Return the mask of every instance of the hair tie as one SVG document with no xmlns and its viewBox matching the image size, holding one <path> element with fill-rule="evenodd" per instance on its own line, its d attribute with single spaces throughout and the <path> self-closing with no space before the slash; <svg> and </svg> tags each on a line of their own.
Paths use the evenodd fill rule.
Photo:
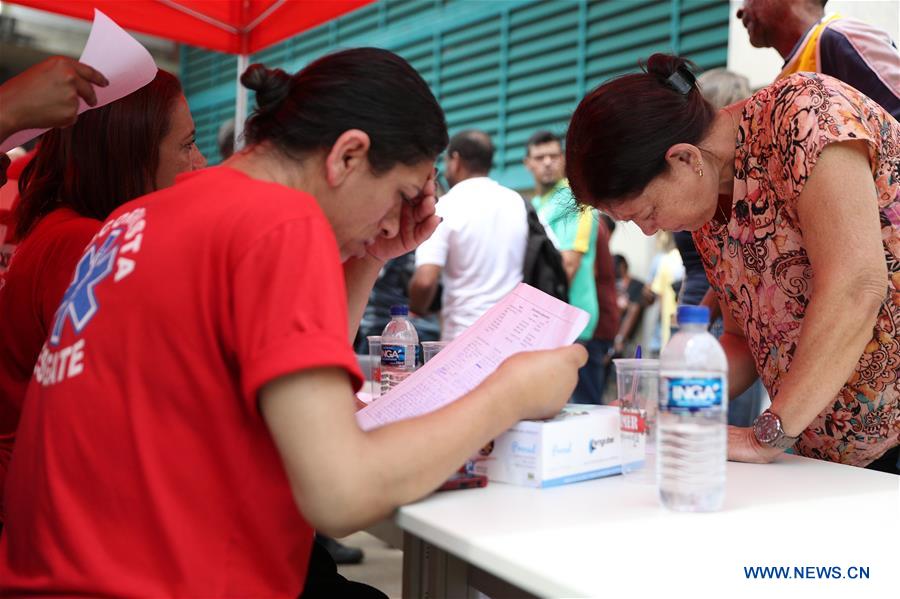
<svg viewBox="0 0 900 599">
<path fill-rule="evenodd" d="M 696 81 L 694 74 L 687 68 L 683 65 L 680 65 L 670 76 L 666 78 L 666 83 L 676 91 L 683 95 L 687 95 L 693 87 Z"/>
</svg>

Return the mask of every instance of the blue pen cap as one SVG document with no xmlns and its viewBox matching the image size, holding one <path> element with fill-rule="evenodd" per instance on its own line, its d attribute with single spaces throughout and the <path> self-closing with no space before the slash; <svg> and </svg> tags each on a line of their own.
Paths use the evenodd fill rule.
<svg viewBox="0 0 900 599">
<path fill-rule="evenodd" d="M 705 306 L 682 305 L 678 307 L 677 318 L 679 325 L 692 324 L 697 324 L 708 325 L 710 314 L 709 308 Z"/>
<path fill-rule="evenodd" d="M 393 318 L 393 316 L 407 316 L 409 312 L 408 305 L 402 304 L 398 304 L 390 306 L 390 314 Z"/>
</svg>

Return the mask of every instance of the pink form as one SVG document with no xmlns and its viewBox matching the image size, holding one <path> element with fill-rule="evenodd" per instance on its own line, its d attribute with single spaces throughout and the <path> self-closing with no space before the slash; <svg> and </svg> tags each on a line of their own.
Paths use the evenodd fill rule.
<svg viewBox="0 0 900 599">
<path fill-rule="evenodd" d="M 367 430 L 434 411 L 456 400 L 476 387 L 506 359 L 519 352 L 558 348 L 573 343 L 589 321 L 589 315 L 584 311 L 563 302 L 521 282 L 517 287 L 483 315 L 467 330 L 421 368 L 388 393 L 356 413 L 360 428 Z"/>
</svg>

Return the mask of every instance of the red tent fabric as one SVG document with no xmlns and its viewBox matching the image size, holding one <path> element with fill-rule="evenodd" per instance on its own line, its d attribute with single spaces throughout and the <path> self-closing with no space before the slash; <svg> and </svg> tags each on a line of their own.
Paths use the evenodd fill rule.
<svg viewBox="0 0 900 599">
<path fill-rule="evenodd" d="M 94 8 L 99 9 L 124 28 L 210 49 L 235 54 L 248 54 L 257 52 L 286 38 L 321 24 L 374 1 L 370 0 L 6 0 L 12 3 L 92 21 Z"/>
</svg>

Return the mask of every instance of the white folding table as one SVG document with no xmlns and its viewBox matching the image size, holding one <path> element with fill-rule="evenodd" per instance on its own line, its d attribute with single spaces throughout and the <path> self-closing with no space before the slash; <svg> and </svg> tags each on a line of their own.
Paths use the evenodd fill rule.
<svg viewBox="0 0 900 599">
<path fill-rule="evenodd" d="M 548 489 L 536 489 L 493 483 L 482 489 L 441 492 L 398 510 L 393 522 L 404 532 L 403 598 L 424 597 L 431 599 L 477 597 L 476 588 L 496 599 L 503 597 L 655 597 L 661 594 L 676 597 L 851 597 L 897 596 L 900 588 L 900 476 L 787 455 L 770 465 L 728 463 L 726 509 L 710 514 L 676 514 L 660 506 L 653 486 L 631 483 L 618 476 Z M 753 578 L 751 567 L 786 567 L 791 579 Z"/>
</svg>

